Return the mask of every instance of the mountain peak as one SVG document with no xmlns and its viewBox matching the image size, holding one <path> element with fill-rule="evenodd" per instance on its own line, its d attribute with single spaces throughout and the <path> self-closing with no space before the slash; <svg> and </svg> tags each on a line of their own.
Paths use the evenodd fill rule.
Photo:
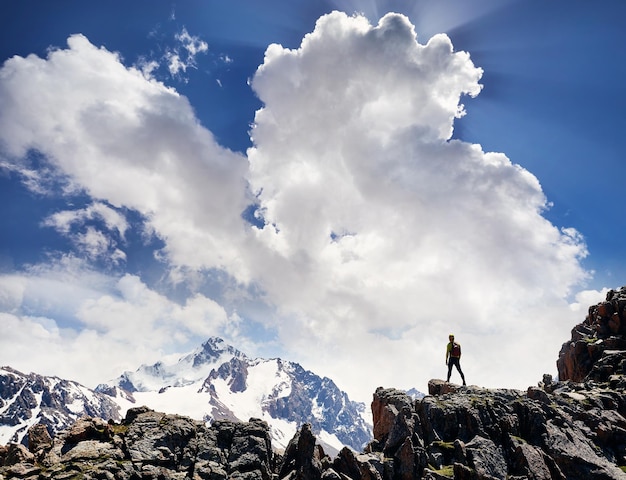
<svg viewBox="0 0 626 480">
<path fill-rule="evenodd" d="M 242 358 L 246 358 L 245 354 L 228 344 L 220 337 L 210 337 L 204 344 L 196 350 L 180 359 L 180 363 L 186 363 L 192 366 L 192 368 L 199 368 L 204 365 L 211 364 L 215 364 L 223 356 Z"/>
<path fill-rule="evenodd" d="M 172 364 L 158 362 L 151 366 L 143 365 L 134 372 L 125 372 L 113 383 L 115 387 L 101 386 L 98 391 L 112 394 L 119 402 L 123 410 L 138 405 L 146 405 L 157 410 L 185 415 L 199 420 L 212 421 L 224 419 L 246 421 L 250 418 L 258 418 L 267 421 L 278 446 L 284 448 L 287 441 L 303 423 L 311 423 L 316 434 L 323 433 L 328 448 L 337 451 L 345 445 L 359 450 L 371 437 L 369 430 L 369 417 L 364 404 L 351 401 L 330 379 L 320 377 L 296 363 L 280 359 L 250 358 L 218 337 L 211 337 L 199 347 Z"/>
<path fill-rule="evenodd" d="M 152 365 L 142 365 L 134 372 L 127 371 L 111 382 L 128 392 L 163 391 L 171 387 L 179 387 L 188 386 L 203 380 L 208 376 L 213 369 L 234 357 L 244 359 L 248 358 L 244 354 L 227 343 L 219 337 L 211 337 L 198 348 L 190 353 L 183 355 L 177 362 L 168 364 L 159 361 Z"/>
</svg>

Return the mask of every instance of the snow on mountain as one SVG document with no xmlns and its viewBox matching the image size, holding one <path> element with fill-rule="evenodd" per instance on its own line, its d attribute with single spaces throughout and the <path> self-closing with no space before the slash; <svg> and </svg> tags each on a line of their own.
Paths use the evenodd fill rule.
<svg viewBox="0 0 626 480">
<path fill-rule="evenodd" d="M 125 372 L 109 384 L 101 384 L 93 391 L 75 382 L 31 373 L 24 374 L 9 367 L 0 368 L 0 446 L 12 442 L 26 443 L 28 429 L 39 422 L 45 424 L 52 435 L 72 425 L 81 416 L 88 416 L 119 420 L 124 417 L 129 408 L 145 405 L 157 411 L 187 416 L 208 422 L 223 419 L 246 421 L 253 417 L 266 421 L 270 427 L 273 444 L 278 449 L 285 448 L 303 423 L 309 423 L 326 453 L 333 455 L 346 445 L 359 452 L 372 437 L 371 413 L 365 404 L 354 402 L 329 379 L 320 377 L 295 363 L 278 359 L 251 359 L 219 338 L 211 338 L 200 347 L 172 363 L 159 362 L 150 366 L 143 365 L 133 372 Z"/>
<path fill-rule="evenodd" d="M 0 446 L 10 442 L 23 443 L 29 427 L 39 423 L 46 425 L 50 432 L 57 432 L 70 426 L 78 419 L 85 415 L 117 420 L 121 419 L 119 405 L 107 396 L 93 391 L 78 383 L 54 377 L 46 377 L 32 373 L 25 374 L 8 367 L 1 367 L 0 372 Z"/>
<path fill-rule="evenodd" d="M 302 423 L 309 423 L 328 454 L 335 453 L 346 445 L 358 451 L 371 439 L 372 428 L 369 410 L 362 403 L 352 402 L 329 378 L 322 378 L 294 363 L 277 359 L 251 359 L 219 338 L 213 337 L 200 347 L 173 364 L 157 363 L 151 366 L 141 366 L 136 372 L 125 372 L 109 386 L 101 385 L 96 389 L 111 396 L 120 406 L 123 413 L 130 407 L 144 405 L 159 411 L 184 415 L 209 422 L 222 419 L 246 421 L 253 417 L 265 420 L 270 426 L 273 444 L 279 448 L 285 448 Z"/>
<path fill-rule="evenodd" d="M 121 388 L 129 392 L 149 392 L 171 387 L 183 387 L 194 384 L 205 379 L 214 368 L 234 357 L 245 357 L 245 355 L 226 343 L 221 338 L 213 337 L 196 350 L 182 357 L 175 364 L 167 365 L 162 362 L 158 362 L 150 366 L 142 365 L 136 372 L 124 372 L 114 383 Z"/>
</svg>

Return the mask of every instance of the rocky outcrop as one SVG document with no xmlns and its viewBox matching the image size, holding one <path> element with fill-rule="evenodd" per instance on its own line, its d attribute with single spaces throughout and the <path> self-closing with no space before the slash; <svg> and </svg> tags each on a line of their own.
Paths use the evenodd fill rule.
<svg viewBox="0 0 626 480">
<path fill-rule="evenodd" d="M 31 444 L 30 451 L 20 444 L 10 444 L 0 451 L 0 478 L 26 478 L 67 479 L 71 478 L 164 479 L 192 478 L 217 480 L 231 478 L 270 480 L 276 467 L 274 462 L 278 457 L 271 450 L 268 425 L 264 422 L 253 419 L 244 423 L 219 421 L 210 426 L 184 417 L 156 412 L 145 407 L 130 409 L 123 423 L 107 422 L 97 418 L 84 417 L 48 445 L 45 440 Z"/>
<path fill-rule="evenodd" d="M 374 439 L 361 454 L 346 447 L 333 459 L 326 455 L 307 424 L 303 425 L 289 444 L 282 457 L 272 450 L 268 424 L 254 419 L 244 423 L 219 421 L 209 426 L 186 417 L 156 412 L 145 407 L 132 409 L 120 424 L 85 416 L 51 442 L 39 427 L 32 427 L 30 450 L 18 443 L 0 449 L 0 474 L 5 478 L 27 478 L 212 479 L 240 478 L 245 479 L 335 480 L 488 479 L 626 479 L 626 395 L 609 383 L 552 382 L 547 376 L 541 384 L 526 391 L 487 389 L 471 386 L 414 400 L 400 390 L 378 388 L 373 397 Z"/>
<path fill-rule="evenodd" d="M 374 417 L 374 439 L 363 454 L 357 455 L 345 448 L 321 474 L 321 478 L 383 480 L 437 479 L 558 479 L 562 480 L 605 479 L 625 479 L 626 458 L 626 398 L 623 393 L 603 384 L 576 384 L 572 382 L 542 382 L 541 387 L 530 387 L 527 392 L 513 390 L 489 390 L 476 387 L 458 387 L 453 392 L 429 396 L 415 402 L 401 390 L 378 388 L 371 405 Z M 318 469 L 308 476 L 295 467 L 289 471 L 280 471 L 283 476 L 301 473 L 295 478 L 319 479 Z M 299 464 L 307 465 L 306 454 Z M 325 464 L 323 460 L 313 465 Z"/>
<path fill-rule="evenodd" d="M 584 321 L 573 328 L 571 334 L 571 340 L 563 344 L 557 362 L 559 380 L 571 380 L 575 382 L 581 382 L 587 379 L 598 381 L 608 381 L 613 374 L 623 375 L 626 371 L 626 286 L 618 290 L 611 290 L 607 293 L 605 301 L 589 307 L 588 313 Z"/>
<path fill-rule="evenodd" d="M 416 403 L 410 421 L 399 419 L 396 424 L 414 423 L 415 427 L 407 438 L 416 453 L 408 466 L 413 469 L 414 478 L 427 478 L 438 472 L 452 472 L 455 478 L 551 478 L 562 479 L 625 478 L 625 473 L 617 467 L 626 464 L 626 439 L 621 433 L 626 405 L 623 394 L 599 385 L 585 387 L 568 383 L 561 383 L 550 393 L 538 387 L 530 388 L 526 393 L 513 390 L 487 390 L 474 387 L 461 388 L 458 392 L 435 396 L 429 396 Z M 610 439 L 605 436 L 611 423 L 616 428 Z M 394 470 L 406 470 L 395 458 Z M 398 454 L 392 450 L 385 452 L 387 457 Z"/>
</svg>

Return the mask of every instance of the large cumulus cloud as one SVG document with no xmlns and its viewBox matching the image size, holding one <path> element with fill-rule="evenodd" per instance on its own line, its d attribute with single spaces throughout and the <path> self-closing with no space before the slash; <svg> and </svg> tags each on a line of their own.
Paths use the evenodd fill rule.
<svg viewBox="0 0 626 480">
<path fill-rule="evenodd" d="M 254 147 L 249 152 L 251 185 L 256 190 L 266 224 L 257 236 L 271 252 L 261 273 L 265 287 L 294 324 L 283 329 L 286 341 L 299 347 L 313 363 L 320 352 L 333 352 L 327 363 L 342 363 L 344 371 L 357 376 L 349 366 L 380 365 L 379 369 L 360 368 L 375 379 L 370 386 L 389 378 L 409 386 L 411 375 L 422 384 L 427 376 L 443 375 L 443 350 L 449 330 L 467 343 L 472 380 L 484 383 L 512 382 L 519 386 L 552 365 L 570 318 L 559 317 L 570 288 L 586 276 L 578 261 L 587 252 L 577 231 L 557 228 L 541 215 L 548 203 L 536 177 L 501 154 L 483 152 L 480 146 L 451 139 L 455 119 L 464 114 L 462 99 L 479 94 L 481 72 L 465 52 L 455 52 L 447 35 L 437 35 L 420 45 L 408 18 L 390 13 L 374 27 L 363 18 L 335 13 L 322 18 L 297 50 L 271 45 L 251 84 L 265 105 L 257 114 L 253 133 Z M 517 367 L 522 350 L 528 355 L 528 368 L 516 375 L 506 373 Z M 412 373 L 392 373 L 392 365 L 413 364 Z M 535 341 L 539 330 L 546 340 L 539 347 Z"/>
</svg>

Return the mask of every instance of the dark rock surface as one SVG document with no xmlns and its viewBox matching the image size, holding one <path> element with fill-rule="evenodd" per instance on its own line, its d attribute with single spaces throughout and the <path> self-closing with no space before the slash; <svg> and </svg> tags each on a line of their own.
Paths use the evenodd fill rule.
<svg viewBox="0 0 626 480">
<path fill-rule="evenodd" d="M 144 407 L 129 410 L 127 417 L 119 424 L 85 416 L 46 447 L 42 447 L 45 442 L 33 444 L 34 452 L 19 444 L 10 444 L 0 451 L 0 476 L 7 478 L 36 478 L 67 479 L 71 478 L 134 479 L 142 478 L 159 479 L 203 478 L 215 480 L 230 478 L 269 480 L 276 467 L 275 462 L 278 457 L 271 450 L 268 425 L 263 421 L 253 419 L 245 423 L 219 421 L 209 426 L 182 416 L 159 413 Z"/>
<path fill-rule="evenodd" d="M 326 455 L 307 424 L 301 427 L 282 456 L 272 451 L 268 424 L 254 418 L 245 423 L 218 421 L 209 426 L 186 417 L 161 413 L 143 407 L 132 409 L 120 424 L 86 416 L 51 442 L 38 426 L 32 427 L 30 451 L 22 444 L 10 444 L 0 450 L 0 474 L 5 478 L 114 478 L 125 479 L 152 478 L 167 479 L 174 478 L 217 479 L 238 478 L 268 480 L 273 478 L 302 479 L 408 480 L 413 479 L 626 479 L 626 396 L 608 384 L 589 382 L 582 384 L 568 381 L 543 384 L 527 391 L 482 389 L 474 386 L 460 387 L 452 392 L 413 400 L 400 390 L 379 388 L 373 396 L 374 439 L 360 455 L 346 447 L 333 459 Z"/>
<path fill-rule="evenodd" d="M 626 286 L 618 290 L 611 290 L 607 293 L 605 301 L 589 307 L 588 314 L 583 322 L 573 328 L 571 334 L 571 340 L 563 344 L 557 362 L 559 380 L 571 380 L 575 382 L 581 382 L 585 380 L 606 381 L 610 380 L 612 375 L 623 376 L 626 372 Z"/>
</svg>

